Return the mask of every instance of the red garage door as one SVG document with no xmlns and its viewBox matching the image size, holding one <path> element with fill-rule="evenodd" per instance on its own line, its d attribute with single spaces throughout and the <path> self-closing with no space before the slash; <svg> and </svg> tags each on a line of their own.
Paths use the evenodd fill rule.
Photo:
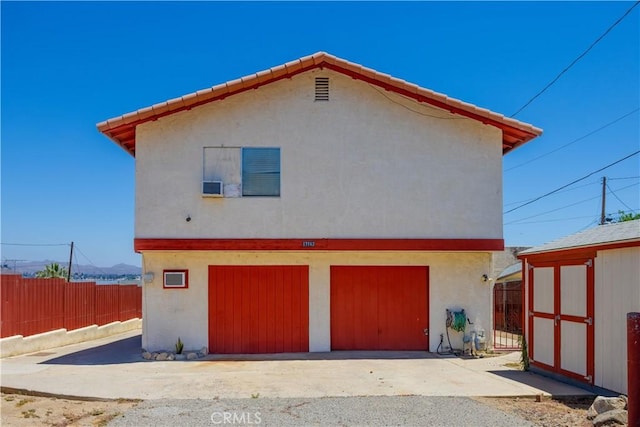
<svg viewBox="0 0 640 427">
<path fill-rule="evenodd" d="M 428 326 L 428 266 L 331 266 L 331 350 L 428 350 L 428 338 L 425 334 L 425 330 Z"/>
<path fill-rule="evenodd" d="M 308 352 L 308 266 L 209 266 L 209 352 L 226 354 L 254 353 Z"/>
</svg>

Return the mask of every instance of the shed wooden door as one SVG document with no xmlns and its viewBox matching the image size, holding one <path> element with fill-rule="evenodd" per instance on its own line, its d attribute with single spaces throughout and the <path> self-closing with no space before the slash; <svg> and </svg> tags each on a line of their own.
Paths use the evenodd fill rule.
<svg viewBox="0 0 640 427">
<path fill-rule="evenodd" d="M 428 266 L 332 266 L 330 303 L 331 317 L 331 350 L 428 350 L 428 338 L 425 334 L 428 324 Z"/>
<path fill-rule="evenodd" d="M 534 363 L 542 367 L 588 383 L 593 383 L 594 359 L 594 332 L 593 328 L 594 296 L 594 288 L 592 260 L 570 260 L 536 264 L 531 270 L 529 278 L 530 287 L 529 292 L 529 337 L 530 356 Z"/>
<path fill-rule="evenodd" d="M 309 348 L 309 320 L 308 266 L 209 266 L 209 352 L 214 353 L 238 354 L 251 353 L 307 352 Z"/>
</svg>

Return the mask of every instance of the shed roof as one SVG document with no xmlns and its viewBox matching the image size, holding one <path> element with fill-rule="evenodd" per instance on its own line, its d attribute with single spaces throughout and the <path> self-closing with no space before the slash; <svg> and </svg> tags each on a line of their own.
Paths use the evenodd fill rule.
<svg viewBox="0 0 640 427">
<path fill-rule="evenodd" d="M 496 279 L 496 282 L 502 282 L 507 281 L 510 279 L 520 279 L 521 275 L 522 263 L 518 262 L 509 266 L 502 271 Z"/>
<path fill-rule="evenodd" d="M 520 252 L 517 256 L 539 253 L 575 248 L 594 247 L 616 243 L 632 242 L 636 241 L 640 242 L 640 220 L 622 222 L 602 225 L 578 233 Z"/>
<path fill-rule="evenodd" d="M 335 71 L 411 98 L 419 102 L 429 104 L 456 114 L 470 118 L 501 129 L 503 134 L 503 154 L 527 142 L 541 134 L 542 130 L 531 125 L 447 96 L 349 61 L 337 57 L 324 52 L 317 53 L 234 80 L 163 102 L 98 123 L 98 129 L 135 157 L 136 128 L 139 124 L 215 101 L 317 68 L 324 68 Z"/>
</svg>

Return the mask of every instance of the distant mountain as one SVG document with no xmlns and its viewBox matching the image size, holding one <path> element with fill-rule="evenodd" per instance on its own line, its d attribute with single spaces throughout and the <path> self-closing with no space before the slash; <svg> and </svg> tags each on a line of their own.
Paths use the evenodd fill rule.
<svg viewBox="0 0 640 427">
<path fill-rule="evenodd" d="M 91 265 L 86 265 L 72 264 L 72 273 L 76 274 L 77 273 L 85 275 L 109 276 L 140 275 L 141 273 L 141 267 L 139 267 L 122 263 L 120 263 L 110 267 L 99 267 Z M 15 265 L 17 272 L 25 274 L 33 274 L 44 269 L 44 266 L 56 262 L 66 268 L 69 262 L 49 260 L 44 260 L 42 261 L 36 261 L 20 262 Z M 13 270 L 14 266 L 12 262 L 7 263 L 9 268 Z M 2 270 L 6 272 L 6 268 Z"/>
</svg>

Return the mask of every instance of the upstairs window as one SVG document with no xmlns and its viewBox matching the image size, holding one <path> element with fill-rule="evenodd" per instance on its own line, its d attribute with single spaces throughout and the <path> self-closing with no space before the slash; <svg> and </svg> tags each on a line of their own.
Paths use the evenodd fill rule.
<svg viewBox="0 0 640 427">
<path fill-rule="evenodd" d="M 250 197 L 280 197 L 280 148 L 236 147 L 204 147 L 203 160 L 203 178 L 201 189 L 203 197 L 222 197 L 227 198 Z"/>
<path fill-rule="evenodd" d="M 255 196 L 280 197 L 280 148 L 266 148 L 246 147 L 242 149 L 242 197 L 248 197 Z"/>
</svg>

